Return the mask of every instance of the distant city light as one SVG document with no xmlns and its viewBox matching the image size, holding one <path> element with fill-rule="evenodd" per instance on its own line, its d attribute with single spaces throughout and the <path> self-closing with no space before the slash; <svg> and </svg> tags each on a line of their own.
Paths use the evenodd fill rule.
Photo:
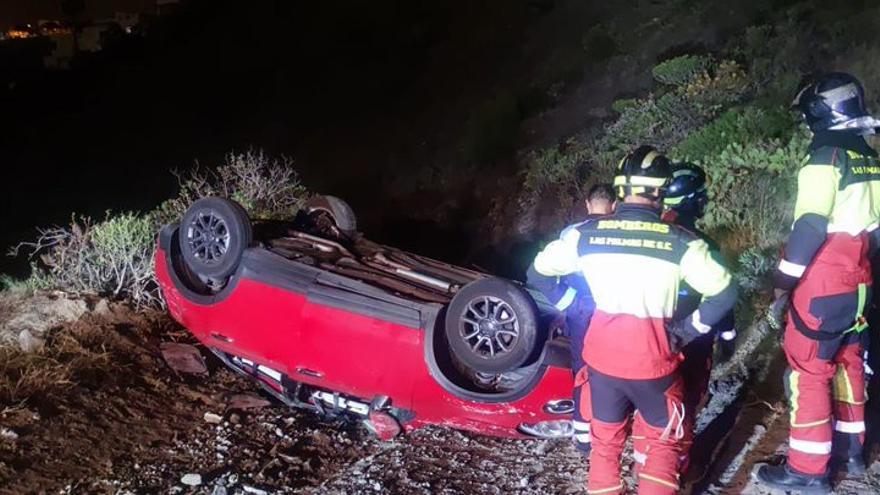
<svg viewBox="0 0 880 495">
<path fill-rule="evenodd" d="M 8 30 L 6 34 L 7 38 L 12 39 L 24 39 L 29 38 L 35 36 L 35 34 L 28 30 L 14 28 L 9 30 Z"/>
</svg>

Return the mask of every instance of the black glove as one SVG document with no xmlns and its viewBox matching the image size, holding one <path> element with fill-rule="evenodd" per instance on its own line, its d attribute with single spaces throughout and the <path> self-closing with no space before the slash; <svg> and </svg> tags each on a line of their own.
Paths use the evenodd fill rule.
<svg viewBox="0 0 880 495">
<path fill-rule="evenodd" d="M 687 336 L 694 332 L 687 323 L 687 319 L 681 319 L 670 323 L 667 328 L 667 332 L 671 354 L 679 353 L 692 339 Z"/>
</svg>

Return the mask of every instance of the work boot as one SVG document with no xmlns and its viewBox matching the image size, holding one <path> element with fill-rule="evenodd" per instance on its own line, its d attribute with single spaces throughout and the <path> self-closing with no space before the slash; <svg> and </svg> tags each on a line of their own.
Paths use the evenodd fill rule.
<svg viewBox="0 0 880 495">
<path fill-rule="evenodd" d="M 863 476 L 867 474 L 866 464 L 861 456 L 855 456 L 847 459 L 841 458 L 832 459 L 832 464 L 837 472 L 845 473 L 854 476 Z"/>
<path fill-rule="evenodd" d="M 773 466 L 765 464 L 759 465 L 756 474 L 756 479 L 761 483 L 769 487 L 784 490 L 788 490 L 811 494 L 831 494 L 831 488 L 827 475 L 811 475 L 800 473 L 789 467 L 787 462 L 779 465 Z"/>
</svg>

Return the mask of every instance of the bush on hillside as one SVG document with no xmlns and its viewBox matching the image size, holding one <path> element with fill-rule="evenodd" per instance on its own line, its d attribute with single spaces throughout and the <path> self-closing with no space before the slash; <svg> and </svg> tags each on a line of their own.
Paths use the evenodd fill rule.
<svg viewBox="0 0 880 495">
<path fill-rule="evenodd" d="M 762 293 L 771 291 L 771 276 L 779 261 L 779 251 L 778 246 L 772 245 L 770 246 L 753 246 L 746 249 L 738 258 L 738 269 L 735 274 L 736 280 L 744 296 L 749 297 Z"/>
<path fill-rule="evenodd" d="M 306 188 L 302 185 L 289 157 L 274 158 L 267 155 L 261 150 L 250 150 L 243 153 L 232 152 L 226 155 L 224 164 L 214 169 L 205 169 L 197 167 L 184 174 L 178 174 L 179 191 L 177 197 L 167 201 L 160 206 L 157 215 L 161 223 L 170 223 L 180 218 L 188 207 L 199 198 L 210 196 L 217 196 L 231 199 L 241 204 L 252 218 L 284 220 L 293 218 L 308 196 Z"/>
<path fill-rule="evenodd" d="M 128 301 L 137 308 L 165 306 L 154 273 L 154 260 L 157 233 L 162 225 L 178 221 L 188 206 L 204 196 L 221 196 L 235 200 L 247 209 L 250 217 L 265 219 L 292 219 L 308 195 L 300 182 L 289 158 L 271 159 L 261 151 L 249 151 L 245 153 L 229 153 L 223 166 L 210 170 L 197 169 L 179 177 L 180 188 L 178 196 L 162 204 L 158 209 L 146 214 L 124 213 L 108 216 L 102 221 L 96 222 L 87 217 L 73 218 L 69 226 L 40 229 L 37 240 L 19 244 L 11 254 L 27 252 L 33 260 L 31 277 L 21 283 L 3 279 L 4 286 L 15 285 L 30 289 L 55 289 L 76 293 L 98 294 Z"/>
<path fill-rule="evenodd" d="M 154 216 L 123 213 L 116 215 L 108 215 L 104 221 L 96 223 L 87 217 L 73 218 L 69 226 L 41 229 L 35 242 L 22 243 L 14 249 L 13 255 L 23 250 L 30 251 L 31 256 L 38 256 L 40 263 L 33 265 L 33 273 L 25 285 L 37 289 L 56 289 L 74 293 L 94 293 L 127 300 L 139 308 L 162 306 L 162 301 L 158 286 L 155 281 L 153 260 L 157 227 Z"/>
<path fill-rule="evenodd" d="M 576 185 L 577 168 L 584 158 L 583 150 L 556 146 L 552 146 L 535 151 L 529 154 L 525 170 L 524 185 L 528 190 L 539 193 L 555 187 L 566 187 L 570 185 Z"/>
<path fill-rule="evenodd" d="M 621 98 L 613 101 L 611 106 L 612 110 L 620 114 L 630 110 L 635 106 L 639 104 L 639 100 L 635 98 Z"/>
<path fill-rule="evenodd" d="M 734 234 L 728 240 L 730 250 L 738 253 L 751 246 L 764 246 L 777 244 L 781 242 L 791 223 L 792 205 L 796 189 L 796 176 L 807 150 L 809 140 L 805 133 L 798 133 L 787 141 L 772 139 L 746 145 L 731 143 L 718 155 L 705 158 L 702 164 L 710 177 L 710 195 L 712 202 L 703 221 L 704 228 L 711 231 L 726 231 Z"/>
<path fill-rule="evenodd" d="M 650 95 L 646 98 L 618 100 L 613 108 L 619 112 L 618 118 L 606 126 L 604 134 L 593 142 L 594 153 L 591 160 L 596 166 L 596 171 L 610 171 L 621 156 L 638 145 L 647 144 L 662 150 L 668 150 L 683 141 L 708 122 L 726 107 L 740 100 L 748 87 L 748 78 L 741 68 L 733 62 L 723 61 L 711 75 L 704 71 L 690 82 L 659 96 Z"/>
<path fill-rule="evenodd" d="M 712 59 L 708 56 L 694 55 L 682 55 L 664 61 L 654 66 L 652 70 L 652 74 L 655 80 L 663 84 L 674 86 L 681 86 L 691 82 L 708 70 L 712 63 Z"/>
<path fill-rule="evenodd" d="M 708 157 L 717 156 L 732 142 L 744 145 L 764 139 L 779 139 L 790 135 L 796 124 L 790 112 L 780 107 L 765 109 L 754 106 L 749 106 L 742 108 L 732 108 L 725 112 L 712 122 L 694 132 L 670 150 L 670 157 L 692 161 L 702 161 Z"/>
<path fill-rule="evenodd" d="M 739 65 L 731 61 L 722 61 L 712 73 L 705 72 L 699 75 L 691 82 L 683 86 L 683 90 L 686 100 L 690 102 L 700 114 L 706 117 L 713 116 L 724 107 L 737 102 L 748 89 L 749 80 L 746 74 Z"/>
<path fill-rule="evenodd" d="M 652 145 L 660 149 L 668 149 L 702 124 L 704 120 L 691 103 L 683 95 L 676 93 L 668 93 L 658 97 L 649 96 L 625 106 L 618 119 L 606 127 L 605 134 L 597 142 L 600 160 L 604 162 L 611 161 L 615 162 L 620 159 L 620 155 L 639 145 L 646 144 Z"/>
</svg>

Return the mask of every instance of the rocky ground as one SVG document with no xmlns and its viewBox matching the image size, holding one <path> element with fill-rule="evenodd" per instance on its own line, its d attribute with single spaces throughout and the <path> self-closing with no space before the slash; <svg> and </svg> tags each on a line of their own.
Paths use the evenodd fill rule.
<svg viewBox="0 0 880 495">
<path fill-rule="evenodd" d="M 161 314 L 139 315 L 120 305 L 47 293 L 36 298 L 0 295 L 0 446 L 0 493 L 138 493 L 221 494 L 302 493 L 331 494 L 372 493 L 585 493 L 586 463 L 567 441 L 517 441 L 497 439 L 437 428 L 426 429 L 387 443 L 374 439 L 361 426 L 290 409 L 262 395 L 253 384 L 224 368 L 204 351 L 205 372 L 193 374 L 174 370 L 162 356 L 169 343 L 192 344 L 185 331 Z M 688 488 L 693 493 L 761 493 L 749 479 L 753 465 L 783 453 L 786 429 L 784 407 L 774 389 L 760 386 L 750 387 L 742 400 L 727 400 L 720 389 L 716 394 L 719 413 L 705 419 Z M 880 465 L 875 464 L 866 480 L 842 480 L 836 493 L 877 493 L 880 489 Z M 768 384 L 778 363 L 773 361 L 765 374 Z"/>
</svg>

